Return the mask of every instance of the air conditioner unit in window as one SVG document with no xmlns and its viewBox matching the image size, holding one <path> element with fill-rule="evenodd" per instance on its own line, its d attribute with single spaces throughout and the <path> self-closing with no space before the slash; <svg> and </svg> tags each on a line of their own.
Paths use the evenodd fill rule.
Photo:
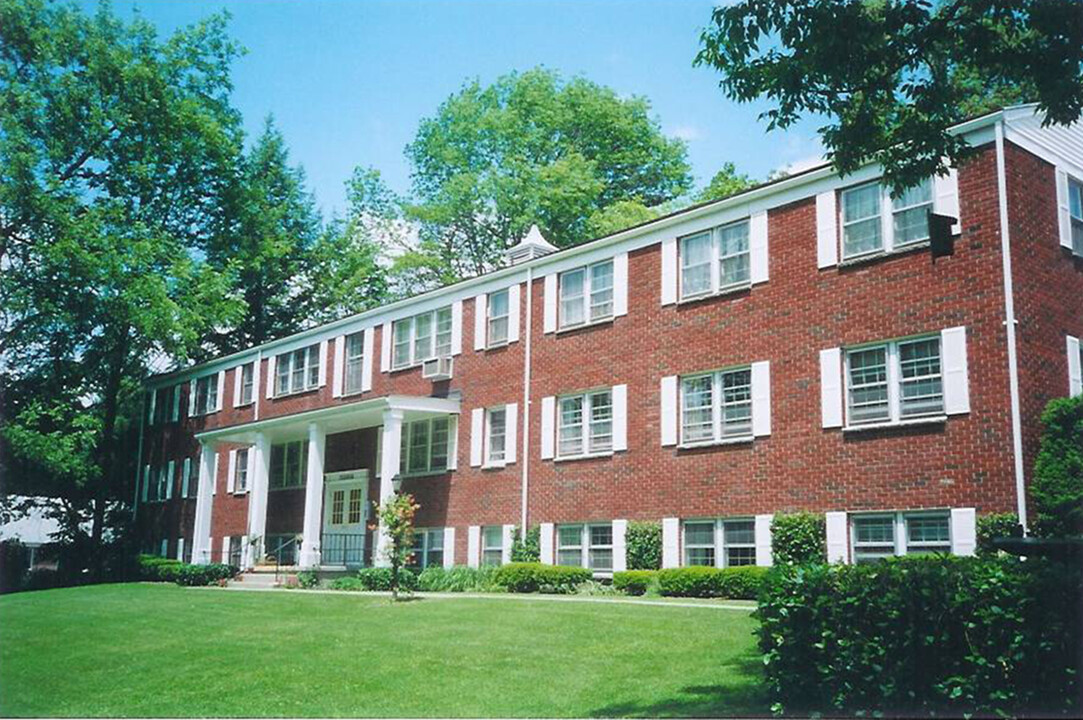
<svg viewBox="0 0 1083 720">
<path fill-rule="evenodd" d="M 440 357 L 424 361 L 422 367 L 422 377 L 436 381 L 448 380 L 452 378 L 453 370 L 453 358 L 449 357 Z"/>
</svg>

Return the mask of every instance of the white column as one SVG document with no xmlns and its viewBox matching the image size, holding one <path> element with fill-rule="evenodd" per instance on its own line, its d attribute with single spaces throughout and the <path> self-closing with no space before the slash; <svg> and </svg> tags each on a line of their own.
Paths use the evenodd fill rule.
<svg viewBox="0 0 1083 720">
<path fill-rule="evenodd" d="M 246 544 L 242 551 L 242 565 L 250 568 L 263 553 L 265 546 L 267 499 L 269 486 L 270 440 L 264 433 L 258 433 L 255 444 L 249 451 L 255 453 L 254 476 L 251 480 L 248 510 L 248 539 L 257 539 L 255 545 Z"/>
<path fill-rule="evenodd" d="M 196 564 L 207 564 L 213 561 L 211 557 L 211 524 L 213 497 L 215 458 L 217 448 L 214 443 L 201 443 L 201 450 L 197 481 L 197 502 L 194 522 L 192 562 Z"/>
<path fill-rule="evenodd" d="M 378 505 L 382 506 L 386 500 L 392 496 L 394 492 L 393 480 L 399 474 L 400 462 L 401 439 L 403 416 L 402 410 L 384 410 L 382 432 L 380 440 L 381 446 L 380 468 L 381 472 Z M 388 566 L 389 562 L 386 557 L 387 538 L 381 525 L 379 530 L 376 546 L 376 552 L 373 559 L 374 565 L 381 566 Z"/>
<path fill-rule="evenodd" d="M 303 531 L 300 559 L 301 566 L 307 568 L 319 567 L 320 563 L 322 504 L 324 493 L 324 461 L 326 436 L 322 427 L 313 421 L 308 428 L 308 454 Z"/>
</svg>

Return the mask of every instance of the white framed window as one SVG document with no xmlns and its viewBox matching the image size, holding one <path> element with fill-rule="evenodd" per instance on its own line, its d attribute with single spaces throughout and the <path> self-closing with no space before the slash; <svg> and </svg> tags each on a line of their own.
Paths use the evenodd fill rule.
<svg viewBox="0 0 1083 720">
<path fill-rule="evenodd" d="M 1073 254 L 1083 257 L 1083 182 L 1070 177 L 1067 182 L 1068 190 L 1068 202 L 1069 220 L 1072 248 Z"/>
<path fill-rule="evenodd" d="M 846 379 L 847 417 L 849 425 L 896 422 L 908 419 L 940 415 L 945 413 L 941 359 L 941 337 L 936 335 L 850 349 L 846 351 Z"/>
<path fill-rule="evenodd" d="M 271 445 L 271 451 L 269 478 L 269 489 L 279 489 L 295 487 L 302 487 L 306 484 L 307 468 L 308 442 L 303 440 Z M 236 455 L 240 456 L 240 450 Z"/>
<path fill-rule="evenodd" d="M 508 344 L 510 313 L 509 290 L 505 289 L 489 294 L 487 302 L 487 347 L 495 347 Z"/>
<path fill-rule="evenodd" d="M 444 543 L 444 528 L 420 528 L 414 530 L 413 545 L 410 565 L 415 568 L 422 569 L 429 567 L 439 567 L 443 565 Z"/>
<path fill-rule="evenodd" d="M 189 480 L 187 484 L 187 494 L 184 496 L 189 499 L 198 497 L 200 478 L 200 458 L 197 454 L 195 457 L 189 459 L 189 463 L 190 471 Z"/>
<path fill-rule="evenodd" d="M 695 298 L 746 285 L 751 282 L 750 245 L 750 221 L 745 219 L 680 239 L 679 247 L 681 264 L 680 286 L 682 299 Z"/>
<path fill-rule="evenodd" d="M 364 345 L 364 331 L 345 336 L 344 361 L 343 394 L 349 395 L 361 392 L 363 383 Z"/>
<path fill-rule="evenodd" d="M 928 179 L 905 191 L 898 198 L 892 198 L 889 189 L 878 181 L 864 184 L 842 190 L 841 197 L 842 259 L 849 259 L 909 246 L 929 239 L 928 215 L 933 208 L 933 182 Z"/>
<path fill-rule="evenodd" d="M 169 476 L 168 469 L 168 465 L 163 465 L 158 469 L 157 482 L 157 486 L 154 493 L 154 500 L 160 502 L 167 499 L 168 490 L 168 486 L 172 479 Z"/>
<path fill-rule="evenodd" d="M 318 387 L 319 381 L 320 344 L 316 343 L 312 345 L 276 356 L 275 362 L 276 382 L 276 396 L 282 396 L 311 390 Z"/>
<path fill-rule="evenodd" d="M 700 520 L 683 522 L 684 565 L 689 566 L 736 567 L 756 564 L 755 523 L 753 519 L 738 518 L 734 519 Z"/>
<path fill-rule="evenodd" d="M 752 372 L 750 366 L 681 377 L 681 443 L 687 445 L 716 442 L 732 438 L 751 437 L 753 433 L 752 420 Z"/>
<path fill-rule="evenodd" d="M 404 423 L 401 432 L 400 457 L 400 474 L 406 476 L 442 473 L 447 471 L 449 455 L 452 451 L 450 435 L 450 420 L 446 417 L 438 417 Z"/>
<path fill-rule="evenodd" d="M 241 374 L 240 393 L 240 400 L 239 405 L 246 405 L 252 403 L 254 399 L 254 361 L 241 366 L 239 370 Z"/>
<path fill-rule="evenodd" d="M 409 367 L 435 357 L 446 357 L 451 355 L 452 335 L 452 307 L 448 306 L 393 322 L 393 370 Z"/>
<path fill-rule="evenodd" d="M 948 512 L 924 512 L 873 513 L 854 515 L 851 521 L 851 539 L 854 563 L 874 562 L 886 557 L 916 554 L 951 553 L 951 524 Z"/>
<path fill-rule="evenodd" d="M 613 300 L 613 288 L 614 276 L 613 259 L 561 273 L 559 277 L 559 328 L 571 328 L 611 319 L 614 315 Z"/>
<path fill-rule="evenodd" d="M 240 494 L 248 491 L 248 472 L 249 448 L 240 448 L 235 452 L 234 483 L 234 492 Z"/>
<path fill-rule="evenodd" d="M 482 533 L 481 565 L 491 565 L 498 566 L 502 564 L 503 554 L 503 528 L 497 524 L 493 526 L 483 526 Z"/>
<path fill-rule="evenodd" d="M 205 415 L 216 411 L 218 399 L 218 375 L 215 373 L 195 379 L 195 384 L 194 415 Z"/>
<path fill-rule="evenodd" d="M 582 394 L 560 397 L 558 401 L 559 424 L 558 431 L 558 457 L 573 457 L 611 452 L 613 447 L 613 405 L 612 390 L 606 389 Z"/>
<path fill-rule="evenodd" d="M 561 525 L 557 527 L 557 564 L 562 565 L 578 566 L 601 572 L 613 571 L 613 535 L 611 523 L 585 524 Z"/>
<path fill-rule="evenodd" d="M 501 406 L 485 410 L 485 464 L 490 465 L 499 465 L 505 462 L 507 458 L 507 421 L 506 406 Z"/>
</svg>

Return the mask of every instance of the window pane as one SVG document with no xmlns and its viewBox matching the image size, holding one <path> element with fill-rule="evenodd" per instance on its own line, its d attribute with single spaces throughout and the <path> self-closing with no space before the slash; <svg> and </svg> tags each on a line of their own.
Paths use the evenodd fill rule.
<svg viewBox="0 0 1083 720">
<path fill-rule="evenodd" d="M 428 470 L 429 436 L 429 423 L 425 421 L 412 422 L 408 467 L 410 472 L 424 472 Z"/>
<path fill-rule="evenodd" d="M 339 525 L 343 524 L 345 491 L 338 490 L 332 493 L 332 503 L 331 524 L 335 525 Z"/>
<path fill-rule="evenodd" d="M 426 313 L 415 317 L 415 325 L 414 356 L 415 362 L 420 362 L 433 356 L 432 334 L 433 334 L 433 314 Z"/>
<path fill-rule="evenodd" d="M 940 342 L 938 338 L 899 343 L 900 383 L 900 410 L 903 417 L 943 412 L 942 382 L 940 359 Z"/>
<path fill-rule="evenodd" d="M 508 334 L 508 290 L 490 294 L 489 303 L 488 344 L 494 345 L 506 342 Z"/>
<path fill-rule="evenodd" d="M 854 523 L 855 543 L 862 544 L 868 543 L 879 544 L 883 543 L 894 544 L 894 518 L 889 516 L 877 517 L 855 518 Z"/>
<path fill-rule="evenodd" d="M 492 318 L 507 316 L 509 311 L 509 294 L 508 290 L 504 290 L 489 294 L 489 317 Z"/>
<path fill-rule="evenodd" d="M 394 367 L 400 367 L 409 365 L 411 360 L 410 355 L 412 324 L 412 319 L 407 318 L 395 322 L 393 330 L 394 340 Z"/>
<path fill-rule="evenodd" d="M 578 547 L 581 545 L 582 535 L 582 526 L 562 526 L 558 528 L 558 540 L 561 547 L 571 546 Z"/>
<path fill-rule="evenodd" d="M 583 397 L 578 397 L 561 398 L 560 403 L 559 455 L 575 455 L 583 453 Z"/>
<path fill-rule="evenodd" d="M 307 366 L 306 388 L 313 388 L 317 386 L 319 381 L 319 367 L 323 359 L 320 355 L 320 345 L 314 345 L 307 348 L 306 358 Z"/>
<path fill-rule="evenodd" d="M 451 354 L 451 342 L 452 312 L 450 306 L 437 310 L 436 317 L 437 329 L 436 327 L 435 353 L 435 357 L 449 357 Z"/>
<path fill-rule="evenodd" d="M 585 304 L 584 293 L 585 273 L 584 269 L 563 273 L 560 278 L 561 326 L 567 326 L 585 323 Z"/>
<path fill-rule="evenodd" d="M 558 554 L 557 565 L 581 566 L 582 562 L 581 549 L 574 549 L 572 550 L 560 550 Z"/>
<path fill-rule="evenodd" d="M 612 546 L 612 529 L 611 525 L 590 526 L 590 543 L 592 547 L 601 546 Z"/>
<path fill-rule="evenodd" d="M 610 547 L 609 549 L 591 549 L 589 552 L 589 567 L 594 570 L 605 571 L 613 570 L 612 555 L 613 551 Z"/>
<path fill-rule="evenodd" d="M 293 391 L 299 390 L 304 387 L 305 369 L 305 351 L 303 349 L 291 352 L 291 365 L 290 390 Z"/>
<path fill-rule="evenodd" d="M 726 521 L 723 526 L 724 537 L 724 541 L 726 545 L 741 544 L 753 545 L 755 541 L 754 538 L 754 525 L 753 521 Z"/>
<path fill-rule="evenodd" d="M 715 526 L 713 522 L 691 522 L 684 525 L 686 545 L 714 545 L 714 534 Z"/>
<path fill-rule="evenodd" d="M 590 306 L 590 316 L 592 321 L 612 316 L 613 262 L 606 262 L 590 267 L 591 276 L 590 289 L 591 293 Z"/>
<path fill-rule="evenodd" d="M 749 253 L 749 223 L 745 221 L 718 229 L 720 249 L 720 286 L 724 287 L 748 282 L 750 276 Z"/>
<path fill-rule="evenodd" d="M 879 347 L 862 350 L 849 351 L 848 356 L 850 383 L 849 388 L 849 419 L 852 424 L 885 420 L 889 418 L 886 354 L 886 348 Z"/>
<path fill-rule="evenodd" d="M 893 204 L 895 211 L 893 215 L 894 231 L 894 245 L 899 246 L 928 239 L 929 235 L 928 226 L 928 214 L 932 206 L 932 184 L 930 180 L 925 180 L 916 187 L 908 189 L 898 198 L 894 199 Z"/>
<path fill-rule="evenodd" d="M 489 454 L 488 460 L 491 462 L 499 462 L 505 460 L 506 411 L 503 409 L 488 410 Z"/>
<path fill-rule="evenodd" d="M 755 547 L 727 547 L 726 552 L 726 566 L 731 567 L 755 565 Z"/>
<path fill-rule="evenodd" d="M 682 265 L 681 276 L 682 296 L 692 296 L 711 290 L 711 236 L 709 232 L 683 239 L 681 243 L 681 255 Z"/>
<path fill-rule="evenodd" d="M 713 546 L 708 547 L 686 547 L 686 565 L 711 566 L 715 566 L 715 550 Z"/>
<path fill-rule="evenodd" d="M 751 434 L 752 430 L 751 419 L 751 369 L 724 372 L 721 377 L 722 387 L 722 436 L 727 437 L 741 436 Z"/>
<path fill-rule="evenodd" d="M 503 535 L 501 526 L 485 526 L 483 529 L 483 547 L 488 549 L 497 548 L 501 548 L 503 543 Z"/>
<path fill-rule="evenodd" d="M 590 429 L 590 452 L 610 451 L 612 445 L 612 399 L 610 391 L 606 391 L 590 395 L 591 414 Z"/>
<path fill-rule="evenodd" d="M 714 423 L 711 411 L 711 405 L 714 389 L 714 379 L 710 374 L 692 378 L 686 378 L 681 381 L 681 397 L 684 403 L 684 408 L 682 412 L 681 430 L 683 442 L 695 442 L 714 439 Z"/>
<path fill-rule="evenodd" d="M 1073 180 L 1069 180 L 1069 206 L 1070 224 L 1073 252 L 1077 255 L 1083 256 L 1083 184 Z"/>
<path fill-rule="evenodd" d="M 950 532 L 948 515 L 912 515 L 906 516 L 907 536 L 908 544 L 935 544 L 946 545 L 950 543 Z"/>
<path fill-rule="evenodd" d="M 450 428 L 450 422 L 448 418 L 434 418 L 431 423 L 432 440 L 430 458 L 430 470 L 445 470 L 448 464 Z"/>
<path fill-rule="evenodd" d="M 345 358 L 345 375 L 344 392 L 349 393 L 360 392 L 362 385 L 363 355 L 363 333 L 356 333 L 346 337 Z"/>
<path fill-rule="evenodd" d="M 875 183 L 845 191 L 843 195 L 843 235 L 844 257 L 850 257 L 882 248 L 880 215 L 881 191 L 879 185 Z"/>
<path fill-rule="evenodd" d="M 277 377 L 277 394 L 283 394 L 289 392 L 290 386 L 291 365 L 292 355 L 287 354 L 278 356 L 276 373 Z"/>
</svg>

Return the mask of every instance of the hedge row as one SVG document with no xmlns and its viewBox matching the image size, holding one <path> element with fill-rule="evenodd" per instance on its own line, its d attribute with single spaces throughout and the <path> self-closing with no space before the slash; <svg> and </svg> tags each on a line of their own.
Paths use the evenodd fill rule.
<svg viewBox="0 0 1083 720">
<path fill-rule="evenodd" d="M 235 577 L 239 572 L 239 568 L 230 565 L 214 563 L 205 565 L 188 564 L 178 560 L 140 554 L 138 561 L 140 579 L 147 581 L 174 582 L 184 586 L 205 586 Z"/>
<path fill-rule="evenodd" d="M 437 566 L 427 568 L 418 576 L 418 586 L 420 590 L 432 592 L 487 592 L 500 589 L 496 584 L 495 578 L 498 568 L 494 566 L 487 566 L 476 568 L 465 566 L 454 566 L 447 569 Z"/>
<path fill-rule="evenodd" d="M 886 713 L 963 715 L 1072 714 L 1081 710 L 1071 704 L 1078 688 L 1074 664 L 1079 632 L 1080 570 L 1038 559 L 937 557 L 901 558 L 868 565 L 847 566 L 833 565 L 783 566 L 775 569 L 766 580 L 756 615 L 760 621 L 759 644 L 764 656 L 767 682 L 777 710 L 788 713 L 806 711 L 846 714 Z"/>
<path fill-rule="evenodd" d="M 744 599 L 756 599 L 768 569 L 764 567 L 754 566 L 745 566 L 719 569 L 714 567 L 695 566 L 678 568 L 665 569 L 658 572 L 658 584 L 660 592 L 663 596 Z"/>
<path fill-rule="evenodd" d="M 510 563 L 496 569 L 493 575 L 494 585 L 509 592 L 522 593 L 531 593 L 535 592 L 565 594 L 574 593 L 580 584 L 592 579 L 592 574 L 590 570 L 578 567 L 545 565 L 540 563 Z"/>
<path fill-rule="evenodd" d="M 353 576 L 342 577 L 331 581 L 329 587 L 336 590 L 361 591 L 391 591 L 392 569 L 387 567 L 371 567 L 361 569 Z M 418 589 L 418 575 L 407 567 L 399 570 L 399 584 L 400 590 L 413 591 Z"/>
</svg>

